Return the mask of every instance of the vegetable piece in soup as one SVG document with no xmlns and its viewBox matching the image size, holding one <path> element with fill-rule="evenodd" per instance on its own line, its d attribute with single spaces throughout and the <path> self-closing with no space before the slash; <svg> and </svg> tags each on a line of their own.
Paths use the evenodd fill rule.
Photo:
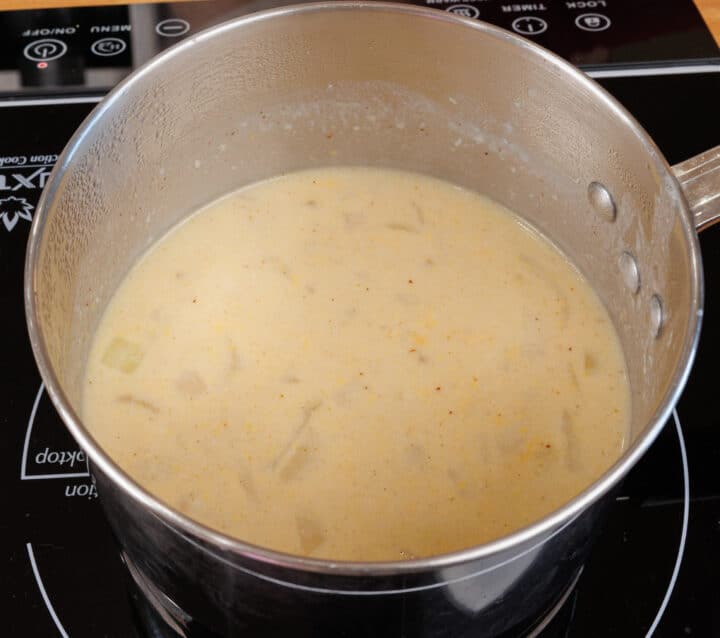
<svg viewBox="0 0 720 638">
<path fill-rule="evenodd" d="M 88 427 L 108 453 L 141 485 L 191 518 L 246 542 L 289 553 L 339 560 L 396 560 L 445 553 L 489 541 L 536 521 L 582 491 L 620 456 L 629 426 L 630 396 L 624 359 L 610 318 L 588 283 L 558 250 L 507 210 L 480 195 L 425 176 L 384 169 L 332 168 L 290 174 L 250 186 L 211 204 L 174 229 L 135 265 L 109 304 L 97 332 L 87 366 L 83 412 Z"/>
</svg>

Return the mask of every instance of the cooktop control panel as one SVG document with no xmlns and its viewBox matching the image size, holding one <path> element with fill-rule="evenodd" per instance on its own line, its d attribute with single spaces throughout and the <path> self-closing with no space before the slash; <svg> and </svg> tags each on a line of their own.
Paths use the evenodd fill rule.
<svg viewBox="0 0 720 638">
<path fill-rule="evenodd" d="M 204 0 L 192 2 L 108 6 L 26 11 L 0 12 L 0 96 L 41 95 L 107 91 L 126 75 L 162 50 L 207 27 L 246 13 L 288 4 L 282 0 Z M 410 3 L 489 22 L 529 38 L 588 70 L 602 70 L 606 73 L 636 67 L 698 66 L 720 65 L 718 49 L 692 0 L 643 0 L 630 3 L 619 0 L 573 0 L 520 3 L 498 0 L 405 0 Z"/>
</svg>

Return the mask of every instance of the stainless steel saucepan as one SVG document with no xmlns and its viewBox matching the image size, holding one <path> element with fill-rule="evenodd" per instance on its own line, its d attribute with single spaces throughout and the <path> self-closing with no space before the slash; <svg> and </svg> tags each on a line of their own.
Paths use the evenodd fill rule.
<svg viewBox="0 0 720 638">
<path fill-rule="evenodd" d="M 45 190 L 32 227 L 26 263 L 26 305 L 30 337 L 39 369 L 60 416 L 88 455 L 104 507 L 132 575 L 154 605 L 181 635 L 196 622 L 222 635 L 303 636 L 497 636 L 525 631 L 560 600 L 579 572 L 612 489 L 651 445 L 671 412 L 687 378 L 698 340 L 704 298 L 697 231 L 720 216 L 720 148 L 671 168 L 647 135 L 621 106 L 592 80 L 546 50 L 498 28 L 427 9 L 363 1 L 294 6 L 241 18 L 197 34 L 151 61 L 118 86 L 90 115 L 64 151 Z M 541 521 L 496 541 L 451 554 L 403 562 L 353 563 L 309 559 L 274 552 L 219 534 L 178 513 L 141 488 L 99 447 L 80 419 L 81 382 L 93 331 L 115 287 L 146 248 L 191 211 L 248 183 L 296 169 L 331 165 L 365 165 L 395 167 L 437 176 L 485 194 L 519 213 L 566 252 L 598 291 L 617 327 L 627 360 L 633 400 L 631 441 L 624 455 L 588 489 Z"/>
</svg>

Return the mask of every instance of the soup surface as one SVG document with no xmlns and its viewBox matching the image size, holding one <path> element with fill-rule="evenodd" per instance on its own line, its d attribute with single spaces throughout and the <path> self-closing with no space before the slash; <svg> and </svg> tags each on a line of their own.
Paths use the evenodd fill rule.
<svg viewBox="0 0 720 638">
<path fill-rule="evenodd" d="M 623 355 L 609 316 L 583 277 L 554 247 L 498 204 L 448 183 L 416 174 L 369 168 L 333 168 L 295 173 L 253 185 L 215 202 L 174 229 L 133 268 L 109 304 L 96 335 L 88 363 L 83 406 L 85 422 L 107 452 L 141 485 L 191 518 L 248 542 L 289 553 L 343 560 L 391 560 L 445 553 L 494 539 L 543 517 L 585 488 L 618 458 L 629 427 L 630 397 Z"/>
</svg>

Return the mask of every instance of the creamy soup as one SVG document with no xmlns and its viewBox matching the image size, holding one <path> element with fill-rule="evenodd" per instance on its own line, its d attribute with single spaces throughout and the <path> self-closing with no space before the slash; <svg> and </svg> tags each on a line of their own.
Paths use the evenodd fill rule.
<svg viewBox="0 0 720 638">
<path fill-rule="evenodd" d="M 331 168 L 294 173 L 247 187 L 208 206 L 176 228 L 135 265 L 109 304 L 96 334 L 87 369 L 83 411 L 87 425 L 104 449 L 138 482 L 167 503 L 201 523 L 248 542 L 288 553 L 342 560 L 391 560 L 439 554 L 489 541 L 539 519 L 584 489 L 620 456 L 629 427 L 630 398 L 625 362 L 611 320 L 587 282 L 557 249 L 499 204 L 451 184 L 416 174 L 368 168 Z"/>
</svg>

